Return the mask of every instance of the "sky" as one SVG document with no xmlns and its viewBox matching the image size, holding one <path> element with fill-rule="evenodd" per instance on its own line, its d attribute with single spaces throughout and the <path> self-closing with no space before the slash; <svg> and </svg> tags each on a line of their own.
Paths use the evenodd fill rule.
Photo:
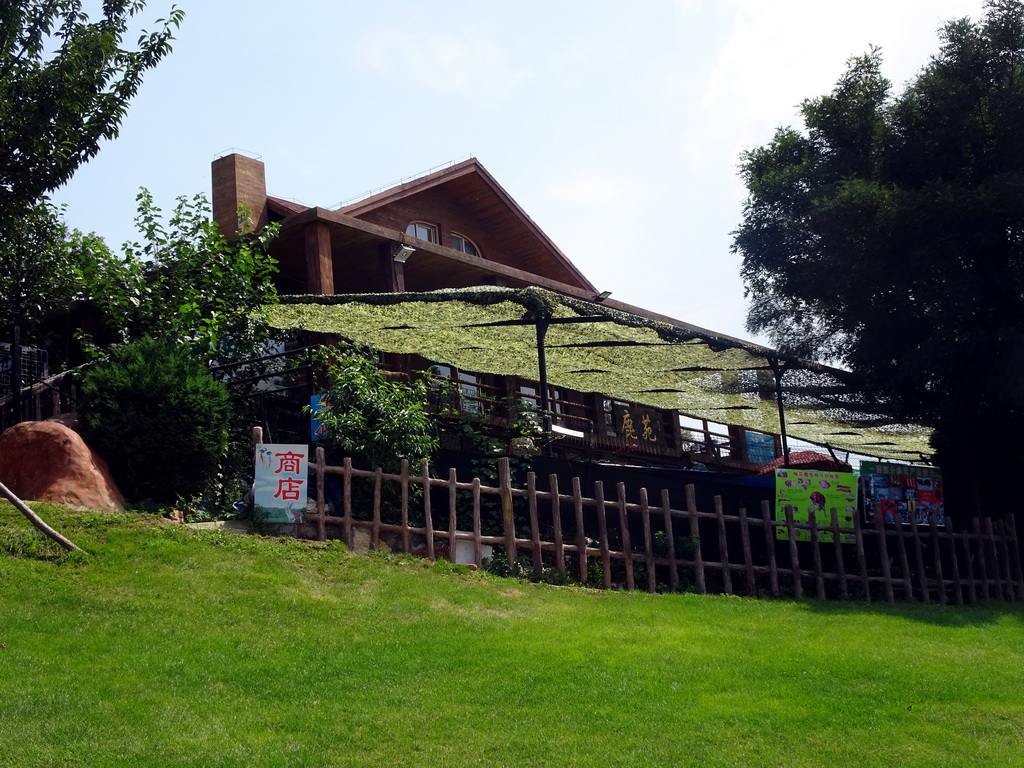
<svg viewBox="0 0 1024 768">
<path fill-rule="evenodd" d="M 745 190 L 736 172 L 742 152 L 770 142 L 777 126 L 799 126 L 798 103 L 830 91 L 849 58 L 881 46 L 886 74 L 899 91 L 939 48 L 937 31 L 947 19 L 982 16 L 983 0 L 648 0 L 517 0 L 508 3 L 473 0 L 315 0 L 179 1 L 186 14 L 170 56 L 147 74 L 120 131 L 53 199 L 67 205 L 66 220 L 73 227 L 102 235 L 113 248 L 134 237 L 137 190 L 146 186 L 166 212 L 178 196 L 210 195 L 210 162 L 230 150 L 240 150 L 264 160 L 269 194 L 329 209 L 441 166 L 475 156 L 593 284 L 620 300 L 728 335 L 754 339 L 745 329 L 746 303 L 730 233 L 739 225 Z M 171 5 L 151 0 L 142 16 L 149 28 Z"/>
</svg>

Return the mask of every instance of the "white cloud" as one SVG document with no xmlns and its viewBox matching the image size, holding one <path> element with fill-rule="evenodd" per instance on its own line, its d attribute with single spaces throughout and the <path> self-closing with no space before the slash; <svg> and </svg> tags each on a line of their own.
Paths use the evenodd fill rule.
<svg viewBox="0 0 1024 768">
<path fill-rule="evenodd" d="M 501 45 L 487 38 L 478 30 L 467 29 L 455 32 L 423 34 L 395 28 L 378 28 L 365 34 L 357 46 L 357 64 L 364 70 L 389 79 L 409 81 L 411 85 L 421 86 L 419 90 L 410 88 L 405 106 L 415 109 L 424 88 L 430 91 L 455 94 L 480 104 L 497 103 L 519 88 L 529 77 L 527 71 L 515 69 L 509 55 Z"/>
</svg>

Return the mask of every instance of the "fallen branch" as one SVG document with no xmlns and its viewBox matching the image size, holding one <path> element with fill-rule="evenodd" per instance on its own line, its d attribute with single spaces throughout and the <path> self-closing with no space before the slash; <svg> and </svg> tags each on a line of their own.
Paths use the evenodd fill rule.
<svg viewBox="0 0 1024 768">
<path fill-rule="evenodd" d="M 22 514 L 26 516 L 33 525 L 47 536 L 56 542 L 67 551 L 74 551 L 81 549 L 61 534 L 52 528 L 47 524 L 37 515 L 21 500 L 1 482 L 0 484 L 0 493 L 10 501 Z"/>
</svg>

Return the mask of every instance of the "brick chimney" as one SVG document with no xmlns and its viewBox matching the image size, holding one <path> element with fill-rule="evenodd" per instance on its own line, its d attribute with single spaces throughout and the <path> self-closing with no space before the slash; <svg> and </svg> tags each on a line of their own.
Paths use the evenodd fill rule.
<svg viewBox="0 0 1024 768">
<path fill-rule="evenodd" d="M 268 224 L 268 213 L 264 162 L 235 153 L 215 159 L 212 164 L 212 215 L 218 226 L 218 231 L 226 237 L 234 237 L 238 229 L 238 208 L 245 205 L 249 213 L 249 224 L 243 227 L 243 232 L 249 232 Z"/>
</svg>

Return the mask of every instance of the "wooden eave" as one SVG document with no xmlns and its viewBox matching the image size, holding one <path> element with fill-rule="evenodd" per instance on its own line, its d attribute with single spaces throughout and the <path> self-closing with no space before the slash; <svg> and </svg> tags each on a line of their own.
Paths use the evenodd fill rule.
<svg viewBox="0 0 1024 768">
<path fill-rule="evenodd" d="M 503 259 L 516 264 L 535 265 L 554 262 L 562 274 L 586 292 L 597 293 L 595 287 L 474 157 L 448 168 L 402 184 L 353 204 L 338 209 L 337 213 L 356 218 L 378 209 L 410 198 L 441 186 L 495 238 L 502 242 Z"/>
</svg>

